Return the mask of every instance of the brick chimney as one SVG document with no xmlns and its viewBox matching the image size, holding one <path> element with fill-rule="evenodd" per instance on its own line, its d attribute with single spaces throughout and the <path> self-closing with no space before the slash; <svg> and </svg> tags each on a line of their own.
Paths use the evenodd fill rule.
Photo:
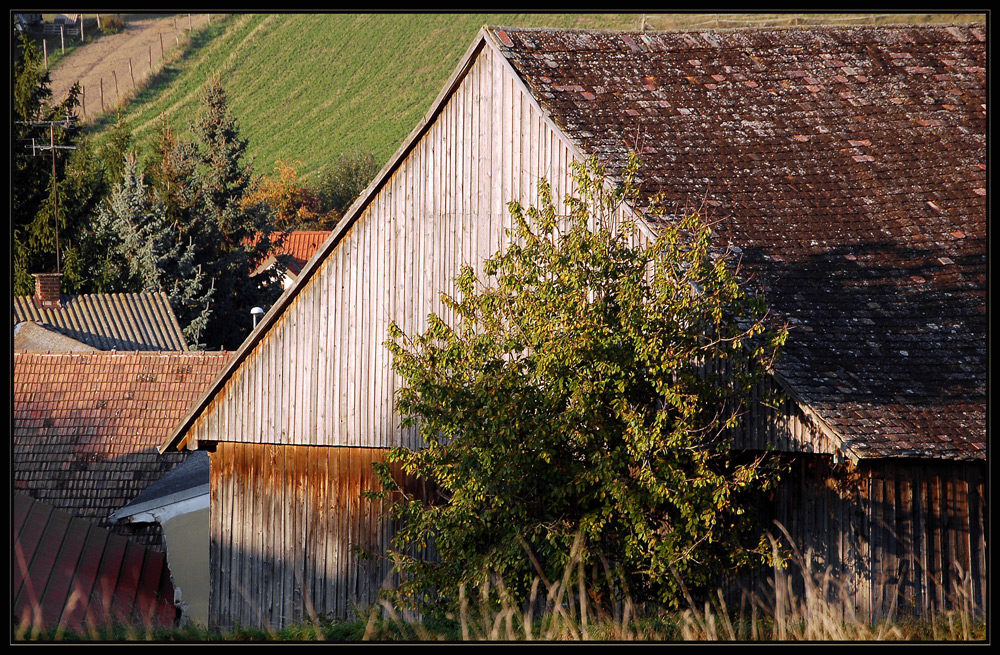
<svg viewBox="0 0 1000 655">
<path fill-rule="evenodd" d="M 40 309 L 61 309 L 62 307 L 60 300 L 60 285 L 61 273 L 37 273 L 33 275 L 36 281 L 35 286 L 35 292 L 33 299 L 36 306 Z"/>
</svg>

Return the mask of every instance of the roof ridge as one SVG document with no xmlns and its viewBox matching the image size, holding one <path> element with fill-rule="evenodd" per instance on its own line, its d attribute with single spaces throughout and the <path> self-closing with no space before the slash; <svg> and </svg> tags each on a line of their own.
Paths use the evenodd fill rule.
<svg viewBox="0 0 1000 655">
<path fill-rule="evenodd" d="M 756 32 L 771 31 L 854 30 L 943 30 L 953 27 L 967 28 L 976 27 L 985 27 L 985 23 L 975 22 L 957 23 L 907 23 L 839 25 L 830 24 L 810 25 L 710 27 L 699 28 L 659 29 L 640 30 L 636 29 L 584 28 L 524 27 L 488 24 L 483 27 L 488 30 L 498 30 L 520 32 L 527 32 L 619 34 L 677 34 L 715 32 Z"/>
</svg>

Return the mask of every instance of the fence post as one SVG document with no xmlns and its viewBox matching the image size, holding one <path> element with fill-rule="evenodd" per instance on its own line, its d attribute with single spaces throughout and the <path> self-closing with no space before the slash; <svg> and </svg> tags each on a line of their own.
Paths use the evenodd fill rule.
<svg viewBox="0 0 1000 655">
<path fill-rule="evenodd" d="M 151 50 L 152 50 L 151 45 L 151 43 L 148 47 L 148 64 L 150 72 L 152 72 L 152 67 Z"/>
<path fill-rule="evenodd" d="M 191 14 L 188 14 L 189 31 L 193 30 L 192 29 L 192 25 Z"/>
<path fill-rule="evenodd" d="M 102 28 L 101 23 L 101 19 L 100 14 L 96 14 L 97 20 L 97 25 L 99 30 L 103 29 Z"/>
<path fill-rule="evenodd" d="M 84 117 L 85 119 L 87 115 L 86 110 L 86 87 L 81 85 L 81 104 Z"/>
<path fill-rule="evenodd" d="M 120 95 L 116 71 L 112 70 L 115 83 L 116 95 L 116 103 L 120 101 Z"/>
<path fill-rule="evenodd" d="M 163 59 L 164 55 L 163 47 L 162 32 L 158 33 L 161 52 L 161 59 Z"/>
<path fill-rule="evenodd" d="M 84 14 L 80 14 L 80 40 L 82 44 L 85 40 L 84 33 L 84 23 L 85 21 Z"/>
<path fill-rule="evenodd" d="M 45 69 L 48 70 L 47 51 L 47 40 L 43 39 L 43 54 Z"/>
<path fill-rule="evenodd" d="M 62 24 L 60 24 L 60 32 L 61 50 L 61 54 L 65 55 L 65 26 Z"/>
<path fill-rule="evenodd" d="M 131 58 L 129 58 L 128 64 L 131 81 L 133 86 L 133 90 L 135 90 L 135 84 L 133 71 L 132 62 Z"/>
<path fill-rule="evenodd" d="M 100 79 L 100 86 L 101 108 L 102 114 L 105 110 L 105 106 L 103 86 L 103 76 Z"/>
</svg>

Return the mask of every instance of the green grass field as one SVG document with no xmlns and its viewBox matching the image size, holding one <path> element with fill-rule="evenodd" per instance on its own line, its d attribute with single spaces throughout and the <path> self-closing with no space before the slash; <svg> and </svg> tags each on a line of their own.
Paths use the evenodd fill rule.
<svg viewBox="0 0 1000 655">
<path fill-rule="evenodd" d="M 354 151 L 373 152 L 380 167 L 392 155 L 427 110 L 484 24 L 536 27 L 638 29 L 645 19 L 647 27 L 658 29 L 713 29 L 751 25 L 789 25 L 822 22 L 843 24 L 909 22 L 956 22 L 974 20 L 976 16 L 942 15 L 871 15 L 863 19 L 856 15 L 706 14 L 676 14 L 643 16 L 636 14 L 252 14 L 227 16 L 193 35 L 190 44 L 129 103 L 127 115 L 139 141 L 152 137 L 162 113 L 176 129 L 184 130 L 200 110 L 199 91 L 211 73 L 219 72 L 226 85 L 232 109 L 239 120 L 258 173 L 271 173 L 278 158 L 300 163 L 299 174 L 308 179 L 340 153 Z M 93 130 L 99 133 L 108 126 L 108 119 L 96 123 Z"/>
</svg>

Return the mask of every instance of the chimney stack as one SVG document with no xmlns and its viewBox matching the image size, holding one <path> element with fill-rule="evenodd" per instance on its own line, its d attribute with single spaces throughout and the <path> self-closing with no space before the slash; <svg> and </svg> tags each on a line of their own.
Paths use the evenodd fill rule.
<svg viewBox="0 0 1000 655">
<path fill-rule="evenodd" d="M 60 287 L 61 273 L 37 273 L 33 275 L 36 281 L 35 285 L 34 304 L 40 309 L 61 309 L 62 307 L 60 300 Z"/>
</svg>

